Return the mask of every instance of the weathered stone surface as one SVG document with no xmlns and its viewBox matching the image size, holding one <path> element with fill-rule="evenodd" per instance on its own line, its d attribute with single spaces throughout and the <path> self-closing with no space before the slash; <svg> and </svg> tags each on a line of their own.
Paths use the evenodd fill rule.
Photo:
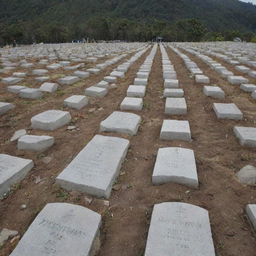
<svg viewBox="0 0 256 256">
<path fill-rule="evenodd" d="M 85 95 L 92 97 L 97 97 L 101 98 L 107 95 L 108 91 L 108 89 L 95 86 L 91 86 L 91 87 L 85 89 Z"/>
<path fill-rule="evenodd" d="M 176 140 L 191 141 L 191 135 L 190 126 L 188 121 L 178 120 L 164 120 L 163 123 L 160 134 L 160 138 L 164 140 Z"/>
<path fill-rule="evenodd" d="M 65 85 L 71 85 L 79 81 L 80 79 L 79 77 L 75 76 L 68 76 L 61 78 L 58 80 L 60 84 Z"/>
<path fill-rule="evenodd" d="M 135 78 L 134 81 L 134 85 L 142 86 L 146 86 L 148 82 L 148 79 L 144 78 Z"/>
<path fill-rule="evenodd" d="M 0 154 L 0 196 L 9 191 L 10 187 L 16 183 L 22 180 L 26 175 L 33 167 L 34 165 L 32 160 L 20 158 L 4 154 Z"/>
<path fill-rule="evenodd" d="M 173 202 L 167 202 L 155 205 L 152 214 L 145 252 L 145 256 L 198 256 L 215 256 L 215 252 L 212 237 L 209 218 L 208 211 L 202 208 L 190 204 Z"/>
<path fill-rule="evenodd" d="M 9 111 L 10 110 L 15 108 L 15 105 L 11 103 L 4 102 L 0 102 L 0 115 L 2 115 Z"/>
<path fill-rule="evenodd" d="M 50 79 L 50 77 L 48 76 L 43 76 L 39 77 L 35 77 L 35 80 L 39 82 L 44 82 Z"/>
<path fill-rule="evenodd" d="M 125 73 L 120 71 L 114 71 L 110 73 L 110 76 L 121 78 L 124 78 L 125 77 Z"/>
<path fill-rule="evenodd" d="M 183 89 L 174 89 L 166 88 L 164 91 L 164 97 L 175 97 L 179 98 L 184 96 L 184 92 Z"/>
<path fill-rule="evenodd" d="M 176 115 L 182 115 L 187 114 L 187 105 L 185 99 L 186 98 L 168 98 L 166 99 L 165 110 L 165 114 Z"/>
<path fill-rule="evenodd" d="M 32 74 L 35 75 L 44 75 L 48 73 L 48 70 L 44 69 L 36 69 L 32 71 Z"/>
<path fill-rule="evenodd" d="M 225 94 L 223 90 L 220 87 L 216 86 L 204 86 L 203 91 L 205 95 L 210 97 L 219 99 L 223 99 L 225 98 Z"/>
<path fill-rule="evenodd" d="M 123 110 L 142 110 L 143 106 L 143 100 L 140 98 L 129 97 L 125 97 L 120 106 L 120 109 Z"/>
<path fill-rule="evenodd" d="M 74 95 L 72 96 L 71 96 L 64 100 L 64 105 L 69 107 L 72 108 L 80 110 L 81 109 L 87 105 L 88 105 L 89 101 L 87 97 L 83 95 Z"/>
<path fill-rule="evenodd" d="M 236 136 L 239 140 L 241 145 L 243 146 L 256 147 L 256 128 L 252 127 L 243 127 L 235 126 L 234 128 L 234 132 Z"/>
<path fill-rule="evenodd" d="M 246 207 L 246 211 L 247 215 L 253 226 L 256 231 L 256 204 L 248 204 Z"/>
<path fill-rule="evenodd" d="M 118 175 L 127 152 L 129 145 L 129 141 L 125 139 L 120 138 L 96 135 L 75 158 L 60 174 L 56 179 L 57 183 L 67 190 L 76 190 L 90 194 L 99 197 L 109 198 L 111 193 L 112 186 L 115 180 Z"/>
<path fill-rule="evenodd" d="M 46 205 L 43 209 L 37 216 L 12 253 L 11 256 L 19 256 L 23 255 L 38 256 L 52 255 L 57 256 L 68 256 L 72 255 L 81 256 L 89 256 L 98 233 L 101 223 L 101 217 L 99 214 L 81 206 L 64 203 L 51 203 Z"/>
<path fill-rule="evenodd" d="M 179 86 L 179 81 L 175 79 L 165 79 L 164 82 L 164 87 L 167 88 L 178 88 Z"/>
<path fill-rule="evenodd" d="M 210 82 L 210 80 L 207 76 L 203 75 L 195 75 L 195 79 L 196 83 L 200 83 L 209 84 Z"/>
<path fill-rule="evenodd" d="M 90 74 L 89 72 L 81 71 L 75 71 L 74 74 L 74 76 L 76 76 L 80 78 L 87 78 L 91 75 Z"/>
<path fill-rule="evenodd" d="M 141 98 L 145 96 L 146 91 L 146 87 L 142 86 L 140 86 L 130 85 L 127 90 L 127 96 L 130 97 L 141 97 Z"/>
<path fill-rule="evenodd" d="M 95 85 L 97 87 L 105 88 L 108 89 L 109 87 L 109 83 L 103 80 L 103 81 L 100 82 Z"/>
<path fill-rule="evenodd" d="M 241 120 L 243 119 L 243 115 L 242 113 L 236 105 L 232 103 L 231 104 L 223 103 L 214 103 L 213 106 L 213 108 L 216 114 L 217 118 L 222 119 L 228 119 Z"/>
<path fill-rule="evenodd" d="M 256 89 L 256 85 L 254 84 L 241 84 L 240 87 L 243 91 L 248 92 L 254 92 Z"/>
<path fill-rule="evenodd" d="M 38 99 L 42 98 L 43 94 L 39 89 L 35 88 L 28 88 L 20 90 L 19 95 L 20 98 L 31 99 Z"/>
<path fill-rule="evenodd" d="M 57 110 L 49 110 L 44 112 L 43 112 L 31 118 L 31 125 L 33 129 L 48 130 L 54 130 L 59 128 L 67 124 L 71 121 L 71 116 L 69 112 Z"/>
<path fill-rule="evenodd" d="M 44 83 L 40 86 L 40 91 L 45 92 L 53 93 L 54 92 L 58 89 L 58 84 L 56 83 L 46 83 L 48 82 Z"/>
<path fill-rule="evenodd" d="M 251 95 L 253 99 L 256 99 L 256 89 L 254 92 L 253 91 Z"/>
<path fill-rule="evenodd" d="M 48 136 L 41 136 L 29 135 L 25 135 L 19 138 L 17 146 L 19 150 L 24 150 L 40 152 L 44 151 L 51 147 L 54 143 L 54 137 Z"/>
<path fill-rule="evenodd" d="M 254 166 L 248 165 L 244 167 L 243 167 L 236 175 L 239 181 L 244 184 L 251 185 L 256 185 L 256 168 Z"/>
<path fill-rule="evenodd" d="M 7 78 L 2 78 L 2 81 L 3 83 L 12 85 L 20 82 L 24 79 L 23 78 L 15 77 L 5 77 Z"/>
<path fill-rule="evenodd" d="M 23 78 L 26 77 L 27 73 L 23 72 L 14 72 L 13 75 L 14 76 Z"/>
<path fill-rule="evenodd" d="M 173 147 L 167 148 L 161 148 L 159 149 L 152 177 L 152 181 L 154 185 L 157 185 L 166 183 L 171 182 L 186 185 L 190 187 L 197 188 L 198 186 L 198 181 L 197 172 L 194 154 L 193 150 L 183 148 Z"/>
<path fill-rule="evenodd" d="M 104 81 L 108 82 L 109 83 L 116 83 L 117 81 L 117 77 L 111 76 L 106 76 L 105 78 L 104 76 Z"/>
<path fill-rule="evenodd" d="M 103 132 L 114 132 L 127 134 L 132 135 L 136 135 L 141 121 L 141 117 L 137 115 L 136 114 L 123 112 L 115 111 L 108 117 L 100 123 L 100 131 Z"/>
<path fill-rule="evenodd" d="M 22 90 L 28 88 L 26 86 L 22 86 L 14 85 L 12 86 L 8 86 L 7 88 L 8 92 L 10 92 L 16 94 L 17 94 Z"/>
<path fill-rule="evenodd" d="M 241 76 L 228 76 L 228 80 L 231 84 L 235 85 L 239 85 L 248 83 L 249 80 L 248 79 Z"/>
</svg>

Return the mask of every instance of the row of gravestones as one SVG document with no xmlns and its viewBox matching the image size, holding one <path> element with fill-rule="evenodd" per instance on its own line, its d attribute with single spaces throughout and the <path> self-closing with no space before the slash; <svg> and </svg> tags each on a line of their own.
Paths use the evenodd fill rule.
<svg viewBox="0 0 256 256">
<path fill-rule="evenodd" d="M 218 119 L 224 119 L 243 120 L 243 114 L 237 106 L 233 103 L 213 103 L 213 109 Z M 235 126 L 233 130 L 235 135 L 239 140 L 241 145 L 246 146 L 252 147 L 256 147 L 256 127 L 249 127 Z M 203 91 L 205 95 L 211 97 L 221 99 L 225 97 L 225 93 L 220 87 L 216 86 L 204 86 Z M 187 67 L 190 59 L 184 54 L 183 54 L 178 50 L 171 45 L 171 49 L 175 51 L 184 61 Z M 216 68 L 216 62 L 212 60 L 207 58 L 203 58 L 206 62 L 214 68 Z M 230 77 L 230 74 L 228 73 L 224 75 L 225 71 L 222 75 L 226 77 Z M 198 54 L 196 56 L 200 57 Z M 195 51 L 192 52 L 195 54 Z M 188 52 L 192 53 L 191 51 Z M 210 79 L 209 82 L 210 84 Z M 205 82 L 200 82 L 203 83 Z"/>
<path fill-rule="evenodd" d="M 77 251 L 76 255 L 90 255 L 93 242 L 97 236 L 100 225 L 101 219 L 100 215 L 80 206 L 65 204 L 48 204 L 37 217 L 15 250 L 11 255 L 18 255 L 25 254 L 32 249 L 35 255 L 43 255 L 46 253 L 53 255 L 71 255 L 71 251 Z M 97 196 L 103 196 L 107 197 L 111 191 L 112 185 L 124 159 L 129 146 L 129 141 L 124 139 L 97 135 L 86 146 L 63 172 L 69 168 L 72 170 L 72 178 L 76 178 L 73 170 L 81 169 L 81 175 L 74 189 L 80 190 L 78 185 L 81 181 L 81 178 L 87 178 L 88 184 L 86 192 Z M 10 185 L 24 178 L 25 176 L 33 166 L 33 161 L 2 154 L 0 155 L 1 171 L 1 178 L 0 193 L 1 195 L 9 189 Z M 31 118 L 32 128 L 39 129 L 56 129 L 65 124 L 70 120 L 70 116 L 68 112 L 49 110 Z M 134 56 L 126 63 L 125 67 L 129 66 L 137 60 L 147 49 L 143 49 Z M 67 243 L 67 248 L 60 248 L 62 243 Z M 35 229 L 37 234 L 41 233 L 43 235 L 34 236 Z M 56 182 L 61 184 L 60 180 L 59 176 Z M 32 247 L 28 248 L 27 240 Z M 34 244 L 32 237 L 36 239 Z M 85 224 L 81 226 L 81 221 Z M 38 228 L 42 229 L 39 233 Z M 87 171 L 84 172 L 85 167 Z M 94 185 L 97 189 L 93 188 Z"/>
</svg>

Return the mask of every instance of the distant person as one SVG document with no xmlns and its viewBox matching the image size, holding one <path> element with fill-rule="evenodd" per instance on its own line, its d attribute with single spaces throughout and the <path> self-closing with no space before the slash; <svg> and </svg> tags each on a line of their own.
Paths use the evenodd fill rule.
<svg viewBox="0 0 256 256">
<path fill-rule="evenodd" d="M 16 40 L 13 40 L 13 45 L 12 43 L 13 47 L 15 47 L 17 46 Z"/>
</svg>

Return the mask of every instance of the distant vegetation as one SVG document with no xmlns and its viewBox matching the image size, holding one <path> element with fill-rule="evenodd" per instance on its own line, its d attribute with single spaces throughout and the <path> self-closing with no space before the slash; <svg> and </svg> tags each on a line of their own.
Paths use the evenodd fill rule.
<svg viewBox="0 0 256 256">
<path fill-rule="evenodd" d="M 235 37 L 239 37 L 247 41 L 252 41 L 256 42 L 256 6 L 235 0 L 0 0 L 0 45 L 10 43 L 15 39 L 19 43 L 23 43 L 42 42 L 46 43 L 51 42 L 58 43 L 71 41 L 77 39 L 88 38 L 98 40 L 150 41 L 157 36 L 162 36 L 165 41 L 195 41 L 210 40 L 214 41 L 231 40 Z"/>
</svg>

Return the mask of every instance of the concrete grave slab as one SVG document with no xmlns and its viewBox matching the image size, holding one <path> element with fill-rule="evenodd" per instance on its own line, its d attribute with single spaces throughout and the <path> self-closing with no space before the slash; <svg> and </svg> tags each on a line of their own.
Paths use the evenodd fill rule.
<svg viewBox="0 0 256 256">
<path fill-rule="evenodd" d="M 234 132 L 236 136 L 239 140 L 241 145 L 244 146 L 252 147 L 256 147 L 256 128 L 252 127 L 243 127 L 235 126 L 234 128 Z"/>
<path fill-rule="evenodd" d="M 108 89 L 95 86 L 92 86 L 85 89 L 85 95 L 92 97 L 97 97 L 101 98 L 107 95 L 108 91 Z"/>
<path fill-rule="evenodd" d="M 168 98 L 166 99 L 165 110 L 165 114 L 176 115 L 182 115 L 187 114 L 187 105 L 185 99 L 186 98 Z"/>
<path fill-rule="evenodd" d="M 130 97 L 141 97 L 141 98 L 145 96 L 146 91 L 146 87 L 142 86 L 140 86 L 130 85 L 127 90 L 127 96 Z"/>
<path fill-rule="evenodd" d="M 126 156 L 129 145 L 129 141 L 121 138 L 96 135 L 73 160 L 59 175 L 56 179 L 56 182 L 64 188 L 68 190 L 75 190 L 93 195 L 99 197 L 109 198 L 111 193 L 113 183 L 118 175 L 122 164 Z"/>
<path fill-rule="evenodd" d="M 225 93 L 220 87 L 216 86 L 204 86 L 203 91 L 204 94 L 209 97 L 220 99 L 224 99 L 225 97 Z"/>
<path fill-rule="evenodd" d="M 120 109 L 123 110 L 136 110 L 134 111 L 139 110 L 137 111 L 142 110 L 143 106 L 143 100 L 141 98 L 129 97 L 125 97 L 120 106 Z"/>
<path fill-rule="evenodd" d="M 217 118 L 222 119 L 226 119 L 241 120 L 243 119 L 243 115 L 242 113 L 236 105 L 232 103 L 231 104 L 223 103 L 214 103 L 213 106 L 213 108 L 216 114 Z"/>
<path fill-rule="evenodd" d="M 0 115 L 2 115 L 6 113 L 10 110 L 15 108 L 15 105 L 11 103 L 4 102 L 0 102 Z"/>
<path fill-rule="evenodd" d="M 108 117 L 100 123 L 100 132 L 114 132 L 132 135 L 136 135 L 141 121 L 141 117 L 137 115 L 136 114 L 123 112 L 115 111 Z"/>
<path fill-rule="evenodd" d="M 87 104 L 88 106 L 89 101 L 87 97 L 83 95 L 74 95 L 72 96 L 71 96 L 64 100 L 64 105 L 69 107 L 72 108 L 79 110 L 86 106 Z"/>
</svg>

